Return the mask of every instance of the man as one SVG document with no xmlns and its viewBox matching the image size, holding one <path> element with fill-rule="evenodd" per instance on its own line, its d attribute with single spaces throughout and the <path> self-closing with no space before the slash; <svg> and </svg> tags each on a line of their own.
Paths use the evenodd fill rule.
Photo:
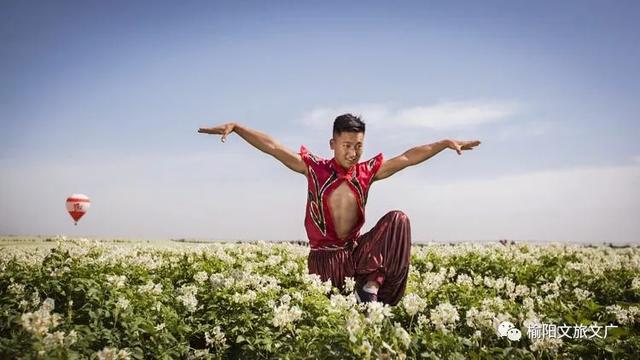
<svg viewBox="0 0 640 360">
<path fill-rule="evenodd" d="M 330 161 L 311 154 L 303 145 L 298 153 L 293 152 L 268 135 L 235 123 L 229 123 L 210 128 L 199 128 L 198 133 L 222 135 L 222 143 L 233 131 L 253 146 L 277 159 L 290 169 L 306 176 L 308 180 L 308 196 L 306 209 L 305 224 L 310 246 L 308 268 L 310 273 L 319 275 L 323 281 L 331 279 L 333 285 L 344 291 L 345 277 L 354 277 L 356 296 L 359 302 L 379 301 L 395 306 L 404 294 L 408 275 L 411 243 L 410 226 L 407 216 L 399 211 L 392 211 L 383 216 L 369 232 L 361 235 L 360 230 L 365 220 L 365 207 L 369 188 L 372 182 L 384 179 L 407 167 L 421 163 L 447 148 L 455 150 L 459 155 L 465 150 L 471 150 L 481 142 L 475 141 L 444 140 L 430 144 L 415 147 L 398 156 L 385 161 L 381 153 L 364 162 L 359 162 L 363 148 L 365 125 L 360 118 L 347 113 L 335 118 L 332 137 L 329 144 L 335 155 Z"/>
</svg>

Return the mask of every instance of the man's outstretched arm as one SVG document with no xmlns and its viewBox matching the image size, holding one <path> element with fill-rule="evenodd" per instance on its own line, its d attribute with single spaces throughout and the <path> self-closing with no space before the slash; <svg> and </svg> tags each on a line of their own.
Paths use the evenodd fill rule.
<svg viewBox="0 0 640 360">
<path fill-rule="evenodd" d="M 305 164 L 300 155 L 287 148 L 270 136 L 260 132 L 241 125 L 236 123 L 228 123 L 209 128 L 201 128 L 197 131 L 201 133 L 222 135 L 221 140 L 224 143 L 229 133 L 234 132 L 250 144 L 262 151 L 274 157 L 290 169 L 296 172 L 306 175 L 307 169 Z"/>
<path fill-rule="evenodd" d="M 479 145 L 481 142 L 476 140 L 472 141 L 443 140 L 434 143 L 415 147 L 396 157 L 384 162 L 375 176 L 373 181 L 384 179 L 409 166 L 416 165 L 432 157 L 445 149 L 449 148 L 455 150 L 460 156 L 464 150 L 473 150 L 474 147 Z"/>
</svg>

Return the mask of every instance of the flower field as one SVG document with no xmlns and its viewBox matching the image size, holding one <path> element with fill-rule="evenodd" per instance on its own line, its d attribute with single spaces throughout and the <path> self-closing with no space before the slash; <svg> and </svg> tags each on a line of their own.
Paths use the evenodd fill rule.
<svg viewBox="0 0 640 360">
<path fill-rule="evenodd" d="M 564 245 L 434 244 L 413 247 L 408 285 L 403 300 L 393 308 L 379 303 L 357 305 L 352 291 L 353 281 L 348 281 L 344 294 L 306 271 L 307 247 L 260 242 L 239 244 L 223 243 L 197 244 L 175 243 L 170 246 L 80 239 L 62 239 L 47 246 L 0 246 L 0 359 L 28 358 L 65 359 L 212 358 L 216 359 L 327 358 L 337 359 L 420 358 L 440 359 L 549 358 L 632 358 L 640 354 L 640 251 L 638 247 L 619 248 Z M 507 338 L 500 328 L 504 322 L 514 324 Z M 516 340 L 513 331 L 523 335 Z"/>
</svg>

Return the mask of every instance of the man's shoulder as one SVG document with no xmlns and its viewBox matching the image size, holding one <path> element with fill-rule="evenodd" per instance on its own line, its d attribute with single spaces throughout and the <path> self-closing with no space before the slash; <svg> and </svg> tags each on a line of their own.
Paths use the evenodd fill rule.
<svg viewBox="0 0 640 360">
<path fill-rule="evenodd" d="M 325 163 L 329 163 L 329 160 L 328 160 L 316 155 L 310 151 L 303 145 L 300 148 L 299 154 L 301 155 L 303 159 L 307 159 L 317 164 Z"/>
<path fill-rule="evenodd" d="M 383 160 L 383 156 L 382 153 L 378 153 L 378 154 L 371 158 L 367 160 L 361 162 L 356 165 L 362 170 L 372 171 L 380 166 Z"/>
<path fill-rule="evenodd" d="M 327 159 L 309 152 L 307 152 L 307 153 L 303 155 L 303 160 L 311 167 L 315 169 L 321 168 L 326 169 L 331 169 L 332 167 L 331 163 L 332 161 L 331 159 Z"/>
</svg>

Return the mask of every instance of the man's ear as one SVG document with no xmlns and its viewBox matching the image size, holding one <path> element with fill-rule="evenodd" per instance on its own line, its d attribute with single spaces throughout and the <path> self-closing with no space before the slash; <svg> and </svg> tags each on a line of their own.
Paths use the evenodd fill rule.
<svg viewBox="0 0 640 360">
<path fill-rule="evenodd" d="M 332 138 L 329 143 L 331 151 L 332 150 L 336 150 L 334 149 L 335 145 L 335 140 Z"/>
</svg>

